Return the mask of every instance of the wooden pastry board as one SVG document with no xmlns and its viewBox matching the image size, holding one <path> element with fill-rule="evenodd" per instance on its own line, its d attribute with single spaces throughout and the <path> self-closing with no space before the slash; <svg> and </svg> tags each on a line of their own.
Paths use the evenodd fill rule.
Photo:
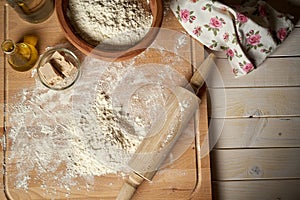
<svg viewBox="0 0 300 200">
<path fill-rule="evenodd" d="M 196 134 L 196 139 L 180 158 L 173 163 L 158 171 L 152 182 L 144 182 L 138 189 L 133 199 L 211 199 L 210 157 L 208 153 L 203 156 L 202 152 L 209 152 L 208 143 L 208 128 L 206 90 L 202 89 L 200 98 L 202 99 L 197 116 L 201 116 L 197 122 L 194 130 Z M 49 199 L 53 198 L 58 199 L 114 199 L 122 185 L 123 180 L 121 176 L 109 175 L 96 178 L 94 188 L 88 191 L 84 190 L 75 190 L 70 192 L 57 187 L 55 196 L 48 196 L 38 183 L 34 181 L 30 182 L 28 190 L 18 189 L 15 187 L 13 179 L 17 172 L 15 164 L 5 165 L 4 170 L 3 183 L 0 183 L 0 187 L 3 191 L 0 195 L 0 199 Z M 36 34 L 39 38 L 38 49 L 40 53 L 44 52 L 46 47 L 53 46 L 67 42 L 61 30 L 57 20 L 55 12 L 48 20 L 40 24 L 35 25 L 27 23 L 21 20 L 11 7 L 5 4 L 5 0 L 0 0 L 0 25 L 1 29 L 0 36 L 1 41 L 7 38 L 17 41 L 21 40 L 22 36 L 28 34 Z M 11 142 L 8 136 L 8 131 L 3 127 L 8 117 L 4 115 L 7 108 L 14 101 L 13 97 L 24 88 L 35 85 L 35 81 L 31 76 L 31 71 L 21 73 L 13 70 L 8 64 L 2 53 L 0 58 L 1 66 L 0 71 L 1 77 L 0 81 L 1 115 L 2 127 L 0 132 L 0 136 L 7 135 L 3 139 L 6 143 L 6 150 L 0 154 L 5 164 L 7 157 L 10 153 L 10 148 Z M 191 64 L 184 66 L 179 66 L 175 69 L 181 73 L 189 79 L 193 71 L 193 67 L 198 65 L 204 60 L 204 49 L 192 39 L 188 42 L 184 58 Z M 170 10 L 166 10 L 163 23 L 163 27 L 185 33 Z M 156 60 L 156 55 L 149 52 L 149 59 Z"/>
</svg>

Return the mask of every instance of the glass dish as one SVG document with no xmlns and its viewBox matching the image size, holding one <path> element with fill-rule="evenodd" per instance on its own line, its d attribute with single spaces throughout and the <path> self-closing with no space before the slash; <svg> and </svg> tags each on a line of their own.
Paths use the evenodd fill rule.
<svg viewBox="0 0 300 200">
<path fill-rule="evenodd" d="M 65 48 L 53 48 L 53 49 L 46 51 L 42 56 L 38 64 L 37 68 L 37 72 L 39 79 L 42 83 L 42 84 L 51 89 L 56 90 L 63 90 L 68 88 L 72 86 L 78 79 L 80 75 L 80 62 L 77 56 L 71 51 Z M 61 55 L 60 59 L 56 59 L 60 62 L 64 59 L 64 62 L 74 67 L 68 75 L 69 76 L 65 76 L 62 71 L 59 70 L 58 71 L 56 67 L 49 68 L 48 66 L 47 72 L 48 78 L 47 77 L 44 69 L 46 64 L 50 65 L 53 60 L 54 54 L 58 55 L 60 54 Z M 50 81 L 48 77 L 52 75 L 53 80 Z M 49 75 L 48 71 L 51 71 L 50 75 Z M 56 77 L 54 76 L 57 75 Z"/>
</svg>

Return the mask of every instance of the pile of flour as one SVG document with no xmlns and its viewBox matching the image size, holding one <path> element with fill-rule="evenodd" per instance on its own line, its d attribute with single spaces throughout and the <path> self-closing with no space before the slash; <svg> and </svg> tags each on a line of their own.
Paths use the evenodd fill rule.
<svg viewBox="0 0 300 200">
<path fill-rule="evenodd" d="M 111 45 L 122 46 L 132 46 L 145 36 L 152 23 L 152 17 L 149 5 L 140 0 L 69 0 L 69 8 L 67 14 L 71 21 L 75 29 L 82 38 L 94 45 L 98 45 L 99 43 L 103 43 Z"/>
</svg>

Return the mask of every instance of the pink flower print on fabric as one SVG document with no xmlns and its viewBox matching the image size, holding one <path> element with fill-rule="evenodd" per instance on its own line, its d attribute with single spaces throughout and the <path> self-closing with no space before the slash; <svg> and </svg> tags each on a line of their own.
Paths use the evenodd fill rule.
<svg viewBox="0 0 300 200">
<path fill-rule="evenodd" d="M 247 73 L 248 73 L 254 69 L 254 68 L 253 64 L 249 63 L 247 63 L 243 66 L 243 70 Z"/>
<path fill-rule="evenodd" d="M 225 50 L 227 58 L 228 57 L 231 61 L 234 56 L 235 55 L 233 50 L 229 48 Z"/>
<path fill-rule="evenodd" d="M 253 64 L 249 62 L 243 61 L 243 63 L 239 62 L 239 66 L 241 67 L 244 72 L 248 73 L 254 69 L 254 68 Z"/>
<path fill-rule="evenodd" d="M 249 20 L 248 19 L 245 15 L 241 13 L 237 13 L 237 21 L 241 24 L 245 23 Z"/>
<path fill-rule="evenodd" d="M 251 50 L 253 47 L 255 50 L 259 47 L 261 47 L 264 45 L 261 42 L 261 36 L 259 32 L 259 31 L 254 32 L 254 30 L 249 31 L 246 35 L 246 41 L 247 51 Z"/>
<path fill-rule="evenodd" d="M 253 46 L 258 45 L 260 43 L 261 37 L 259 34 L 255 34 L 253 35 L 249 35 L 251 36 L 247 37 L 246 42 L 247 40 L 247 43 Z"/>
<path fill-rule="evenodd" d="M 217 47 L 218 46 L 218 42 L 215 40 L 211 40 L 211 45 L 208 47 L 211 49 L 213 49 Z"/>
<path fill-rule="evenodd" d="M 217 16 L 215 17 L 210 18 L 210 20 L 209 24 L 205 24 L 204 27 L 208 29 L 208 31 L 212 31 L 215 37 L 216 36 L 217 36 L 218 33 L 223 26 L 224 25 L 226 24 L 225 20 L 222 18 L 218 18 Z"/>
<path fill-rule="evenodd" d="M 211 28 L 220 28 L 224 25 L 223 24 L 222 20 L 220 20 L 216 17 L 214 17 L 210 19 L 210 23 L 209 24 Z"/>
<path fill-rule="evenodd" d="M 201 9 L 204 11 L 207 10 L 210 12 L 212 11 L 212 4 L 207 3 L 204 7 L 203 5 Z"/>
<path fill-rule="evenodd" d="M 191 11 L 187 9 L 180 9 L 180 6 L 178 5 L 176 13 L 177 15 L 178 20 L 184 22 L 182 23 L 186 23 L 188 22 L 193 23 L 193 22 L 196 18 L 197 17 L 193 15 L 194 11 Z"/>
<path fill-rule="evenodd" d="M 286 38 L 288 33 L 286 28 L 280 28 L 277 32 L 277 37 L 281 42 Z"/>
<path fill-rule="evenodd" d="M 225 32 L 223 36 L 224 41 L 227 42 L 229 41 L 229 33 L 227 32 Z"/>
<path fill-rule="evenodd" d="M 180 17 L 185 24 L 188 20 L 189 22 L 190 15 L 190 11 L 186 9 L 182 9 L 181 11 L 180 9 Z"/>
<path fill-rule="evenodd" d="M 235 76 L 237 76 L 239 73 L 239 68 L 233 68 L 232 71 Z"/>
<path fill-rule="evenodd" d="M 263 48 L 259 51 L 262 53 L 268 54 L 272 52 L 273 48 L 271 47 L 267 48 Z"/>
<path fill-rule="evenodd" d="M 279 43 L 283 42 L 293 29 L 293 25 L 289 18 L 289 16 L 278 12 L 269 5 L 264 0 L 252 1 L 243 1 L 245 4 L 229 7 L 220 1 L 210 0 L 177 0 L 171 2 L 170 7 L 178 19 L 181 24 L 187 31 L 191 35 L 204 45 L 209 48 L 216 51 L 223 51 L 226 55 L 236 77 L 245 75 L 260 65 L 267 57 L 271 53 L 275 50 Z M 196 16 L 196 20 L 191 16 Z"/>
<path fill-rule="evenodd" d="M 196 18 L 196 16 L 190 16 L 190 20 L 189 20 L 191 24 Z"/>
<path fill-rule="evenodd" d="M 200 26 L 196 26 L 195 28 L 194 26 L 193 32 L 196 36 L 200 36 L 202 32 L 202 30 Z"/>
</svg>

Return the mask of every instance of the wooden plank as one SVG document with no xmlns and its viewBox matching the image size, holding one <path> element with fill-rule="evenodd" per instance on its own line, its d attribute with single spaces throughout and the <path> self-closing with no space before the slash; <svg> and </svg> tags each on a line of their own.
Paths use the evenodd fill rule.
<svg viewBox="0 0 300 200">
<path fill-rule="evenodd" d="M 217 59 L 216 62 L 217 67 L 212 70 L 209 77 L 207 79 L 206 83 L 209 88 L 220 88 L 227 87 L 225 88 L 234 87 L 267 87 L 296 86 L 300 86 L 300 57 L 287 57 L 285 58 L 269 58 L 260 66 L 255 70 L 247 75 L 239 78 L 234 78 L 231 67 L 227 59 Z M 221 78 L 218 77 L 221 75 Z"/>
<path fill-rule="evenodd" d="M 212 176 L 213 180 L 232 180 L 267 179 L 281 179 L 296 178 L 300 178 L 300 167 L 299 169 L 300 161 L 300 148 L 271 148 L 269 149 L 244 149 L 222 150 L 213 150 L 211 155 L 212 161 Z"/>
<path fill-rule="evenodd" d="M 300 195 L 299 184 L 300 186 L 300 180 L 267 180 L 265 181 L 228 181 L 224 182 L 214 181 L 213 184 L 213 191 L 214 195 L 213 199 L 218 200 L 285 200 L 283 199 L 290 200 L 298 200 Z"/>
<path fill-rule="evenodd" d="M 4 83 L 5 79 L 4 75 L 5 61 L 2 50 L 1 52 L 0 61 L 0 67 L 1 65 L 0 72 L 0 77 L 1 75 L 0 82 L 0 112 L 3 113 L 4 105 Z M 5 28 L 6 23 L 5 22 L 6 19 L 4 10 L 5 8 L 5 7 L 1 0 L 0 3 L 1 7 L 0 8 L 0 13 L 4 13 L 0 15 L 0 26 L 2 30 L 6 29 Z M 5 32 L 3 31 L 0 31 L 0 44 L 5 38 Z M 2 124 L 4 119 L 3 118 L 3 114 L 1 114 L 0 117 L 1 124 Z"/>
<path fill-rule="evenodd" d="M 281 88 L 232 88 L 224 90 L 225 89 L 209 89 L 212 107 L 211 112 L 211 118 L 224 118 L 255 117 L 285 116 L 300 116 L 300 87 L 283 87 Z"/>
<path fill-rule="evenodd" d="M 300 41 L 300 28 L 295 28 L 285 41 L 268 57 L 275 57 L 290 56 L 299 56 L 300 54 L 300 47 L 299 49 Z M 218 58 L 226 58 L 226 56 L 224 52 L 223 51 L 219 52 L 217 52 L 209 50 L 209 52 L 214 52 Z"/>
<path fill-rule="evenodd" d="M 0 199 L 3 200 L 1 199 L 6 199 L 4 191 L 5 189 L 4 190 L 3 177 L 3 168 L 2 164 L 4 159 L 3 149 L 3 145 L 4 141 L 2 140 L 4 140 L 3 135 L 3 131 L 4 129 L 2 125 L 0 127 L 0 146 L 1 150 L 0 155 L 1 165 L 0 174 L 1 172 L 0 178 L 1 176 L 0 181 Z"/>
<path fill-rule="evenodd" d="M 200 200 L 207 200 L 212 199 L 211 177 L 210 156 L 209 152 L 210 152 L 209 144 L 208 125 L 208 115 L 202 116 L 207 110 L 207 96 L 206 89 L 202 88 L 200 91 L 200 95 L 201 103 L 198 111 L 195 115 L 195 119 L 200 122 L 195 126 L 196 135 L 195 140 L 197 145 L 195 146 L 197 154 L 196 158 L 197 158 L 198 171 L 197 174 L 197 183 L 191 196 L 191 199 Z"/>
<path fill-rule="evenodd" d="M 12 186 L 13 183 L 9 183 L 10 185 L 9 190 L 9 194 L 11 199 L 33 200 L 48 199 L 83 199 L 81 200 L 90 199 L 115 199 L 121 187 L 123 182 L 122 178 L 118 177 L 117 182 L 115 176 L 106 175 L 105 177 L 95 177 L 93 188 L 87 190 L 84 185 L 81 186 L 82 190 L 78 185 L 71 188 L 72 192 L 65 189 L 59 188 L 48 188 L 48 193 L 41 188 L 39 183 L 32 183 L 29 188 L 27 192 L 25 192 Z M 133 198 L 134 200 L 143 199 L 173 199 L 177 198 L 184 199 L 191 194 L 190 184 L 189 186 L 178 182 L 178 176 L 183 182 L 188 182 L 191 180 L 188 180 L 194 172 L 190 169 L 184 169 L 186 170 L 178 169 L 169 170 L 165 169 L 167 170 L 162 170 L 157 174 L 152 182 L 144 182 L 139 188 Z M 170 186 L 166 188 L 160 186 L 164 184 Z"/>
<path fill-rule="evenodd" d="M 0 67 L 1 65 L 0 72 L 1 77 L 0 82 L 0 112 L 3 113 L 4 94 L 4 81 L 5 79 L 4 74 L 4 70 L 5 60 L 3 52 L 1 50 L 0 63 Z M 6 23 L 5 22 L 6 19 L 5 14 L 5 7 L 3 4 L 3 0 L 0 0 L 0 5 L 1 5 L 0 9 L 0 13 L 4 13 L 0 15 L 0 24 L 1 30 L 5 30 Z M 4 31 L 0 31 L 0 43 L 2 43 L 4 41 L 5 37 L 5 33 Z M 0 116 L 1 124 L 3 121 L 3 114 L 1 114 Z"/>
<path fill-rule="evenodd" d="M 45 191 L 41 186 L 43 181 L 37 178 L 33 181 L 30 181 L 28 191 L 16 188 L 15 185 L 16 176 L 18 176 L 18 170 L 15 166 L 15 163 L 9 163 L 7 166 L 7 174 L 9 175 L 7 183 L 7 192 L 11 199 L 46 199 L 51 198 L 64 199 L 67 197 L 71 199 L 115 199 L 122 185 L 123 181 L 122 176 L 113 174 L 99 177 L 94 177 L 93 183 L 90 189 L 86 188 L 86 184 L 90 184 L 86 180 L 80 177 L 74 181 L 75 185 L 68 190 L 68 188 L 64 189 L 60 187 L 55 187 L 57 183 L 53 183 L 54 188 L 47 186 Z M 196 182 L 198 182 L 197 178 L 195 175 L 195 161 L 190 158 L 190 155 L 195 153 L 195 144 L 191 144 L 191 145 L 182 156 L 171 164 L 165 165 L 155 176 L 151 182 L 145 181 L 138 189 L 136 194 L 133 199 L 159 199 L 159 197 L 163 197 L 165 199 L 173 199 L 178 197 L 184 199 L 191 195 Z M 38 176 L 35 171 L 32 171 L 29 176 L 33 179 Z M 52 175 L 50 171 L 51 176 L 57 176 L 55 171 Z M 206 182 L 203 186 L 210 187 Z M 46 180 L 48 179 L 44 174 L 43 176 Z M 210 177 L 210 173 L 205 176 Z M 176 181 L 179 177 L 181 181 Z M 207 192 L 201 195 L 207 195 Z M 210 172 L 206 170 L 205 173 Z M 202 127 L 207 130 L 207 125 L 206 128 Z M 206 169 L 206 166 L 202 167 Z"/>
<path fill-rule="evenodd" d="M 211 138 L 215 138 L 214 144 L 216 144 L 213 148 L 240 148 L 283 147 L 300 147 L 300 117 L 292 117 L 290 118 L 258 118 L 226 119 L 210 119 L 216 124 L 210 131 L 210 136 L 213 135 Z M 217 129 L 217 127 L 223 125 L 222 129 Z"/>
<path fill-rule="evenodd" d="M 184 199 L 191 195 L 195 188 L 199 177 L 202 185 L 205 187 L 201 194 L 206 199 L 211 199 L 211 192 L 209 162 L 209 154 L 201 161 L 196 163 L 196 145 L 193 143 L 180 158 L 170 165 L 166 166 L 156 174 L 152 182 L 145 182 L 138 190 L 134 199 L 157 199 L 161 198 L 173 199 L 177 198 Z M 55 15 L 45 22 L 37 25 L 25 24 L 9 8 L 9 36 L 15 40 L 19 40 L 21 36 L 27 33 L 34 33 L 40 37 L 40 42 L 38 48 L 42 54 L 48 45 L 53 45 L 65 42 L 65 38 L 57 25 L 57 20 Z M 94 181 L 95 186 L 88 191 L 85 189 L 86 182 L 82 181 L 83 185 L 71 187 L 72 195 L 68 189 L 61 188 L 53 183 L 53 198 L 59 198 L 64 199 L 68 198 L 75 199 L 113 199 L 116 195 L 121 187 L 123 181 L 121 176 L 112 176 L 96 177 Z M 35 173 L 30 174 L 29 188 L 28 191 L 15 188 L 15 181 L 18 170 L 13 162 L 8 164 L 7 171 L 7 186 L 6 190 L 9 196 L 13 199 L 37 199 L 52 198 L 41 186 L 41 182 Z M 21 89 L 35 83 L 30 72 L 22 73 L 18 73 L 9 68 L 7 72 L 8 88 L 9 92 L 7 96 L 8 102 L 13 103 L 13 95 Z M 176 70 L 188 78 L 191 76 L 192 72 L 190 59 L 191 57 L 191 49 L 189 45 L 191 41 L 187 39 L 187 44 L 183 47 L 180 54 L 185 51 L 183 58 L 187 58 L 184 66 L 177 62 Z M 173 16 L 164 18 L 170 27 L 175 29 L 177 32 L 182 30 L 178 24 L 178 20 Z M 206 122 L 206 126 L 200 126 L 207 133 L 207 115 L 206 118 L 202 117 Z M 174 48 L 174 41 L 167 35 L 168 39 L 172 41 L 170 48 Z M 203 59 L 203 48 L 200 48 L 199 53 Z M 203 111 L 207 114 L 206 104 L 206 100 L 205 103 Z M 208 138 L 200 140 L 208 143 Z M 197 169 L 197 164 L 205 170 Z M 151 57 L 157 60 L 155 53 Z M 197 176 L 198 171 L 201 177 Z M 174 59 L 169 61 L 174 63 Z M 56 186 L 60 188 L 54 188 Z"/>
<path fill-rule="evenodd" d="M 3 151 L 4 137 L 3 139 L 4 131 L 4 106 L 5 100 L 4 102 L 5 94 L 5 85 L 4 83 L 5 79 L 5 75 L 4 71 L 5 67 L 5 62 L 4 57 L 2 52 L 1 51 L 0 62 L 0 77 L 1 75 L 0 82 L 0 124 L 0 149 L 1 147 L 0 156 L 1 163 L 3 163 Z M 1 30 L 5 30 L 6 24 L 6 18 L 5 11 L 4 0 L 0 0 L 0 14 L 1 12 L 0 19 L 0 24 Z M 0 199 L 6 199 L 4 191 L 3 176 L 3 167 L 1 167 L 0 170 L 1 177 L 0 184 Z M 5 38 L 5 33 L 4 31 L 0 31 L 0 44 Z"/>
<path fill-rule="evenodd" d="M 214 199 L 239 199 L 299 199 L 299 190 L 300 180 L 278 180 L 246 181 L 250 179 L 263 179 L 288 177 L 292 178 L 299 177 L 298 165 L 299 167 L 299 148 L 280 148 L 284 147 L 300 147 L 299 127 L 299 117 L 277 118 L 268 118 L 268 116 L 278 117 L 282 115 L 291 116 L 299 116 L 299 107 L 296 102 L 299 101 L 299 89 L 289 86 L 299 86 L 299 59 L 291 56 L 300 56 L 299 45 L 300 30 L 296 28 L 286 41 L 256 70 L 248 75 L 237 79 L 233 77 L 232 72 L 224 53 L 216 53 L 221 59 L 217 60 L 218 68 L 207 80 L 212 103 L 211 116 L 221 118 L 217 119 L 212 118 L 210 123 L 215 125 L 210 127 L 210 137 L 215 149 L 212 154 L 213 180 L 222 180 L 213 182 L 213 189 Z M 283 1 L 269 1 L 269 3 L 275 4 L 280 11 L 295 13 L 299 15 L 299 0 L 285 0 Z M 281 147 L 277 149 L 231 149 L 234 148 L 260 148 Z M 291 9 L 285 9 L 286 3 L 298 6 Z M 281 96 L 277 97 L 277 93 L 286 95 L 284 101 L 280 100 Z M 221 74 L 223 83 L 216 78 L 216 74 Z M 225 100 L 227 102 L 226 109 L 222 109 Z M 212 88 L 220 88 L 212 92 Z M 260 118 L 244 118 L 252 116 Z M 294 163 L 293 157 L 297 159 Z M 229 180 L 240 180 L 238 181 L 227 181 Z M 295 95 L 291 94 L 294 90 Z M 219 162 L 215 163 L 217 158 Z"/>
</svg>

